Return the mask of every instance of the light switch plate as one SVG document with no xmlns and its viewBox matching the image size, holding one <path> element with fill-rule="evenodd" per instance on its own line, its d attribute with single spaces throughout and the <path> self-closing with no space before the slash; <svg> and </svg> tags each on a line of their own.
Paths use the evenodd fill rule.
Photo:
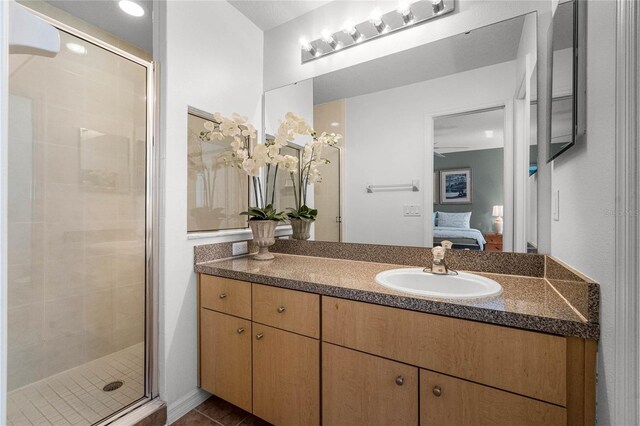
<svg viewBox="0 0 640 426">
<path fill-rule="evenodd" d="M 559 221 L 560 219 L 560 199 L 559 190 L 555 190 L 557 191 L 554 191 L 553 200 L 553 220 L 555 221 Z"/>
<path fill-rule="evenodd" d="M 421 205 L 404 205 L 403 208 L 403 215 L 406 217 L 417 217 L 421 216 Z"/>
<path fill-rule="evenodd" d="M 232 243 L 232 255 L 235 256 L 246 254 L 248 253 L 248 243 L 245 241 L 242 242 Z"/>
</svg>

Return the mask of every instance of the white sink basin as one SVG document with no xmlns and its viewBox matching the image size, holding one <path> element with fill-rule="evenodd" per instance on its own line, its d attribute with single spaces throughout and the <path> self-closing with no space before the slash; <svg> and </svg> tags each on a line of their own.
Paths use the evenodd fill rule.
<svg viewBox="0 0 640 426">
<path fill-rule="evenodd" d="M 376 275 L 375 279 L 378 284 L 390 289 L 415 295 L 435 298 L 458 299 L 470 299 L 497 296 L 503 292 L 500 284 L 493 280 L 469 273 L 461 272 L 456 275 L 436 275 L 424 272 L 422 268 L 403 268 L 384 271 Z"/>
</svg>

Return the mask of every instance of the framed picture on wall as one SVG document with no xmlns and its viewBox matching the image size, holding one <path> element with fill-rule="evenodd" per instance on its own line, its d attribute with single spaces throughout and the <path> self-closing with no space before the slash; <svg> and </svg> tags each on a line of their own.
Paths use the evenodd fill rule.
<svg viewBox="0 0 640 426">
<path fill-rule="evenodd" d="M 433 175 L 433 202 L 434 204 L 438 204 L 440 200 L 440 193 L 439 188 L 440 190 L 440 184 L 439 179 L 440 175 L 439 171 L 435 171 Z"/>
<path fill-rule="evenodd" d="M 472 201 L 472 183 L 471 168 L 462 168 L 460 169 L 449 169 L 440 171 L 440 204 L 470 204 Z"/>
</svg>

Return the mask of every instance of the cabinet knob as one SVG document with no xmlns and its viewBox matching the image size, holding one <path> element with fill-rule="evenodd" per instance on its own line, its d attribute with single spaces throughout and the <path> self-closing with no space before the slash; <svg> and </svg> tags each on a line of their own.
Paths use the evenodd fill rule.
<svg viewBox="0 0 640 426">
<path fill-rule="evenodd" d="M 277 308 L 277 312 L 279 313 L 283 313 L 285 311 L 285 307 L 283 306 L 281 306 Z"/>
<path fill-rule="evenodd" d="M 227 297 L 226 293 L 220 293 L 219 298 L 221 299 L 225 299 Z"/>
<path fill-rule="evenodd" d="M 404 378 L 402 376 L 398 376 L 397 378 L 396 376 L 395 382 L 398 386 L 402 386 L 404 383 Z"/>
<path fill-rule="evenodd" d="M 263 333 L 259 333 L 256 335 L 256 339 L 259 340 L 263 338 L 264 336 L 264 334 Z"/>
<path fill-rule="evenodd" d="M 244 332 L 246 330 L 242 327 L 241 327 L 237 329 L 237 333 L 240 334 Z"/>
<path fill-rule="evenodd" d="M 442 391 L 441 387 L 436 385 L 437 386 L 434 386 L 432 391 L 433 393 L 436 397 L 440 397 L 442 395 Z"/>
</svg>

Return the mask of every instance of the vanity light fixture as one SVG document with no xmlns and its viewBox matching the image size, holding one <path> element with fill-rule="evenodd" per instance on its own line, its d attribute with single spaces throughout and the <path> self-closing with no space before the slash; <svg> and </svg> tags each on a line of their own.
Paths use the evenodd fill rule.
<svg viewBox="0 0 640 426">
<path fill-rule="evenodd" d="M 327 28 L 322 31 L 321 37 L 309 40 L 305 39 L 300 39 L 301 57 L 302 64 L 322 57 L 392 33 L 396 31 L 407 29 L 432 19 L 440 17 L 454 11 L 455 7 L 455 0 L 400 0 L 401 2 L 396 9 L 386 12 L 375 8 L 370 14 L 367 20 L 361 22 L 347 21 L 339 31 L 334 28 Z"/>
<path fill-rule="evenodd" d="M 130 15 L 136 17 L 142 17 L 145 13 L 144 8 L 137 3 L 131 0 L 120 0 L 118 4 L 121 10 Z"/>
<path fill-rule="evenodd" d="M 332 50 L 338 50 L 340 47 L 338 43 L 333 36 L 333 34 L 327 29 L 326 29 L 322 31 L 322 37 L 323 41 L 329 45 Z"/>
</svg>

